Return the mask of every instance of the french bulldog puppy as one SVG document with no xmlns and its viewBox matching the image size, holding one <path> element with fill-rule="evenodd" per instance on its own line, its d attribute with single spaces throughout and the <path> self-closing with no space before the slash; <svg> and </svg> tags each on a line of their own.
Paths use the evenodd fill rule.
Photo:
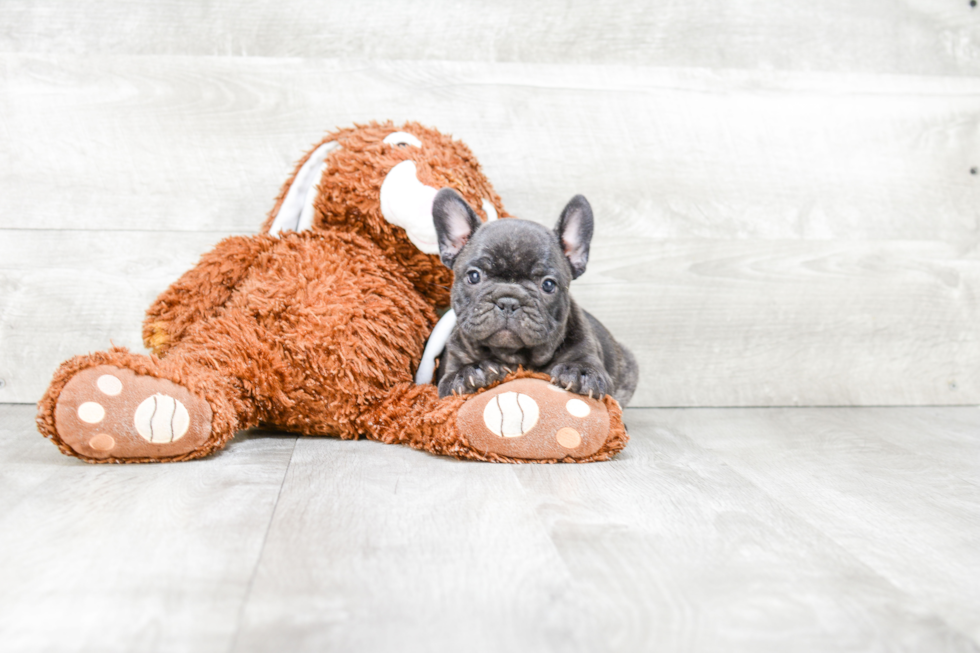
<svg viewBox="0 0 980 653">
<path fill-rule="evenodd" d="M 563 210 L 554 231 L 530 221 L 511 218 L 483 223 L 462 197 L 451 188 L 444 188 L 435 197 L 432 210 L 441 260 L 455 272 L 450 301 L 458 319 L 436 371 L 439 396 L 471 393 L 500 379 L 518 366 L 550 374 L 553 383 L 572 392 L 599 398 L 609 393 L 625 408 L 636 387 L 639 369 L 632 353 L 617 342 L 599 321 L 576 305 L 569 292 L 570 282 L 585 272 L 593 229 L 593 213 L 585 197 L 577 194 Z"/>
</svg>

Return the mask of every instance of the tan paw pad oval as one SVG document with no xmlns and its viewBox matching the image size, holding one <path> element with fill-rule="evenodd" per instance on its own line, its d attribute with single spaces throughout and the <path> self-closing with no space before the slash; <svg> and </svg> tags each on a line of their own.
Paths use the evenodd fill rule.
<svg viewBox="0 0 980 653">
<path fill-rule="evenodd" d="M 574 449 L 581 445 L 582 438 L 578 431 L 570 427 L 563 427 L 556 432 L 556 439 L 558 444 L 567 449 Z"/>
<path fill-rule="evenodd" d="M 115 445 L 115 441 L 113 437 L 105 433 L 100 433 L 92 438 L 89 442 L 89 446 L 98 451 L 103 452 L 110 451 Z"/>
</svg>

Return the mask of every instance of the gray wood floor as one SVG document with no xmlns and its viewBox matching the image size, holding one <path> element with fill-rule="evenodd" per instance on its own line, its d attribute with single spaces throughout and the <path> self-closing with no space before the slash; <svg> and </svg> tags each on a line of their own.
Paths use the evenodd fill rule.
<svg viewBox="0 0 980 653">
<path fill-rule="evenodd" d="M 595 465 L 515 466 L 455 462 L 395 446 L 258 433 L 243 434 L 213 458 L 176 465 L 91 466 L 63 456 L 34 432 L 32 406 L 0 407 L 0 651 L 777 651 L 979 651 L 980 645 L 980 408 L 627 409 L 632 443 L 615 461 Z"/>
</svg>

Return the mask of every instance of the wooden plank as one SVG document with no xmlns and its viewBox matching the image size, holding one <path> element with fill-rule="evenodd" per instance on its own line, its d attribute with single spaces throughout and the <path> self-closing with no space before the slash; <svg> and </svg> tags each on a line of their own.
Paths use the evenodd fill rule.
<svg viewBox="0 0 980 653">
<path fill-rule="evenodd" d="M 145 311 L 158 294 L 196 263 L 197 259 L 224 235 L 212 233 L 193 233 L 8 230 L 0 232 L 0 332 L 0 402 L 35 402 L 41 397 L 59 363 L 72 356 L 106 348 L 113 344 L 142 352 L 141 325 Z"/>
<path fill-rule="evenodd" d="M 598 233 L 587 273 L 573 285 L 573 295 L 638 355 L 642 375 L 633 406 L 980 404 L 980 345 L 975 327 L 979 314 L 980 263 L 976 256 L 941 242 L 871 241 L 717 241 L 608 238 Z M 0 233 L 0 353 L 0 401 L 37 401 L 59 362 L 73 355 L 110 346 L 110 341 L 141 351 L 140 328 L 143 312 L 153 299 L 221 236 L 213 233 L 122 232 L 9 230 Z"/>
<path fill-rule="evenodd" d="M 976 255 L 940 242 L 864 241 L 709 241 L 599 240 L 586 273 L 573 289 L 574 296 L 637 353 L 642 373 L 634 406 L 900 405 L 980 403 L 980 341 L 975 327 L 980 311 L 975 289 L 980 287 L 980 262 Z"/>
<path fill-rule="evenodd" d="M 980 455 L 980 408 L 951 409 L 845 409 L 809 411 L 779 409 L 689 413 L 684 411 L 658 412 L 660 427 L 682 433 L 712 453 L 902 591 L 918 598 L 948 624 L 980 642 L 980 585 L 976 582 L 980 561 L 980 487 L 977 483 Z"/>
<path fill-rule="evenodd" d="M 773 3 L 762 0 L 735 0 L 720 6 L 708 0 L 652 3 L 632 0 L 601 4 L 559 1 L 532 3 L 506 0 L 484 5 L 436 0 L 399 4 L 370 0 L 355 3 L 327 2 L 312 5 L 295 0 L 241 4 L 225 0 L 203 6 L 191 0 L 133 5 L 119 0 L 89 4 L 55 0 L 6 0 L 0 10 L 0 50 L 11 52 L 46 52 L 75 54 L 151 54 L 380 59 L 423 59 L 565 63 L 624 63 L 660 66 L 856 71 L 911 74 L 976 74 L 980 69 L 976 45 L 980 40 L 980 18 L 967 2 L 863 0 L 825 0 L 819 3 Z"/>
<path fill-rule="evenodd" d="M 234 651 L 413 650 L 550 650 L 557 644 L 574 646 L 582 630 L 573 624 L 580 605 L 570 595 L 568 573 L 514 477 L 512 466 L 465 463 L 375 442 L 301 439 L 297 445 L 243 615 Z"/>
<path fill-rule="evenodd" d="M 626 410 L 632 443 L 614 462 L 593 465 L 515 466 L 463 463 L 379 443 L 300 438 L 283 479 L 295 439 L 258 434 L 238 438 L 220 456 L 169 466 L 89 466 L 61 455 L 33 432 L 32 407 L 0 405 L 0 555 L 14 564 L 0 565 L 0 635 L 11 650 L 267 650 L 271 644 L 291 650 L 611 650 L 843 651 L 890 650 L 973 651 L 980 640 L 976 619 L 980 602 L 971 571 L 977 567 L 977 409 Z"/>
<path fill-rule="evenodd" d="M 0 640 L 8 651 L 118 651 L 155 650 L 205 651 L 226 650 L 236 632 L 238 617 L 296 438 L 239 436 L 221 454 L 199 461 L 169 465 L 90 465 L 62 455 L 36 432 L 33 406 L 0 405 L 0 592 Z"/>
<path fill-rule="evenodd" d="M 376 443 L 305 439 L 298 441 L 233 651 L 405 650 L 550 651 L 723 650 L 727 651 L 974 650 L 976 645 L 911 592 L 897 588 L 820 531 L 683 434 L 662 426 L 661 411 L 627 410 L 633 441 L 614 462 L 589 465 L 504 466 L 455 462 Z M 933 500 L 966 519 L 965 507 L 935 492 Z M 725 415 L 728 411 L 684 411 L 696 424 L 698 415 Z M 966 562 L 973 558 L 950 546 L 939 550 Z"/>
<path fill-rule="evenodd" d="M 251 58 L 0 55 L 0 108 L 4 117 L 0 163 L 0 227 L 254 231 L 297 157 L 331 127 L 372 119 L 418 120 L 454 134 L 472 146 L 510 211 L 520 216 L 552 224 L 566 201 L 579 191 L 591 199 L 602 231 L 619 235 L 680 238 L 935 239 L 976 244 L 980 178 L 969 171 L 980 164 L 980 78 L 942 78 L 609 66 L 427 62 L 351 62 Z"/>
</svg>

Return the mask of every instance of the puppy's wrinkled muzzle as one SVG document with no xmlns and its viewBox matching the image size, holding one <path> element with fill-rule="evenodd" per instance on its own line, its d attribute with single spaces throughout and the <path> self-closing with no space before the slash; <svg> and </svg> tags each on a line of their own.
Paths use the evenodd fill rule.
<svg viewBox="0 0 980 653">
<path fill-rule="evenodd" d="M 521 308 L 521 303 L 518 299 L 511 297 L 500 297 L 495 302 L 496 309 L 501 312 L 503 316 L 508 317 L 512 316 L 515 313 Z"/>
<path fill-rule="evenodd" d="M 498 349 L 511 350 L 516 350 L 525 346 L 524 342 L 517 333 L 505 328 L 495 333 L 489 338 L 487 342 L 490 346 Z"/>
</svg>

